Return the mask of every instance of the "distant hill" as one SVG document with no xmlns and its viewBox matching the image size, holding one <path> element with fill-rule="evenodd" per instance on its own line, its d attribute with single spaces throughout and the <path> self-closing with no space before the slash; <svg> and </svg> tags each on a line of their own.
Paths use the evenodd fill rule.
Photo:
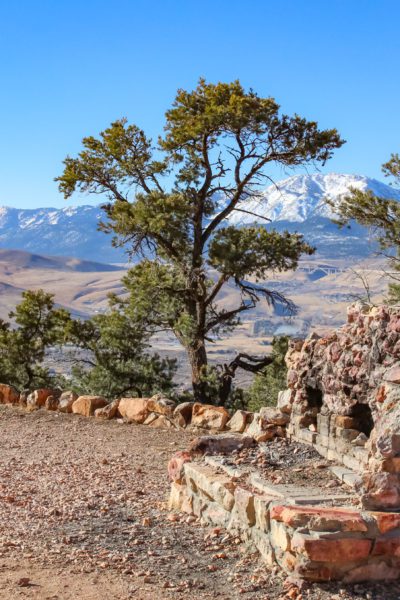
<svg viewBox="0 0 400 600">
<path fill-rule="evenodd" d="M 320 254 L 327 256 L 339 256 L 366 257 L 373 251 L 366 229 L 357 225 L 340 230 L 331 220 L 332 212 L 324 198 L 329 198 L 337 202 L 352 187 L 364 190 L 369 189 L 378 195 L 400 200 L 400 192 L 381 182 L 364 176 L 332 173 L 326 175 L 318 174 L 293 176 L 268 187 L 258 198 L 248 200 L 241 206 L 260 218 L 236 210 L 229 218 L 229 223 L 243 225 L 257 222 L 266 225 L 265 217 L 273 222 L 269 227 L 303 233 L 307 241 L 316 246 Z M 106 263 L 126 263 L 127 257 L 123 249 L 116 249 L 111 246 L 111 236 L 97 230 L 99 221 L 104 215 L 100 207 L 85 206 L 58 208 L 21 209 L 0 207 L 0 248 L 24 250 L 36 254 L 67 256 Z"/>
<path fill-rule="evenodd" d="M 108 302 L 107 298 L 110 291 L 120 294 L 123 290 L 121 280 L 126 271 L 120 267 L 68 257 L 46 256 L 18 250 L 0 250 L 0 318 L 6 318 L 9 313 L 21 299 L 21 294 L 24 290 L 41 288 L 55 295 L 55 300 L 58 305 L 65 307 L 77 316 L 87 316 L 106 309 Z"/>
<path fill-rule="evenodd" d="M 59 256 L 46 256 L 19 250 L 0 249 L 0 271 L 7 273 L 14 273 L 20 269 L 37 269 L 54 270 L 66 272 L 71 272 L 92 273 L 97 272 L 120 271 L 119 267 L 113 265 L 79 259 L 75 258 Z"/>
</svg>

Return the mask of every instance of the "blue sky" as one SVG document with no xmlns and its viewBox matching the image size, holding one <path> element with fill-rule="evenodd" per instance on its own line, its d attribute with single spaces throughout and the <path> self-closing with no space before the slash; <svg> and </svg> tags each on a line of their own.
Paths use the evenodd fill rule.
<svg viewBox="0 0 400 600">
<path fill-rule="evenodd" d="M 317 119 L 321 127 L 336 127 L 348 142 L 325 167 L 324 171 L 359 173 L 381 178 L 380 165 L 395 151 L 400 151 L 400 1 L 392 0 L 193 0 L 108 0 L 20 0 L 16 2 L 0 0 L 0 204 L 19 207 L 66 206 L 52 179 L 61 172 L 63 157 L 78 153 L 82 136 L 97 133 L 115 119 L 125 115 L 155 137 L 162 129 L 164 112 L 169 106 L 178 87 L 193 89 L 200 75 L 213 82 L 238 79 L 262 95 L 275 97 L 286 114 L 296 112 L 310 119 Z M 99 200 L 77 195 L 72 203 L 93 203 Z M 273 169 L 272 175 L 277 178 L 285 174 Z"/>
</svg>

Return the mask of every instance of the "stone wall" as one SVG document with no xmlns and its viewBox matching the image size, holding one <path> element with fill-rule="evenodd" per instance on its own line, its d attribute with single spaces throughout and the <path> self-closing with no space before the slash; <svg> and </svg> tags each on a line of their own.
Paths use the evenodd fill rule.
<svg viewBox="0 0 400 600">
<path fill-rule="evenodd" d="M 240 471 L 227 467 L 222 455 L 210 456 L 211 441 L 208 437 L 208 450 L 202 459 L 190 452 L 179 452 L 170 460 L 169 473 L 171 480 L 170 509 L 182 511 L 200 518 L 203 524 L 224 528 L 247 543 L 249 550 L 257 549 L 267 564 L 276 563 L 292 577 L 314 581 L 342 580 L 348 582 L 381 579 L 394 579 L 400 576 L 400 514 L 357 510 L 347 507 L 315 506 L 296 504 L 296 498 L 283 500 L 278 498 L 273 486 L 254 478 L 247 479 Z M 219 449 L 221 453 L 228 446 L 221 435 Z M 227 437 L 231 449 L 235 441 Z M 219 442 L 214 441 L 214 450 Z M 247 443 L 247 436 L 241 443 Z"/>
<path fill-rule="evenodd" d="M 400 510 L 400 308 L 376 307 L 357 304 L 349 307 L 347 325 L 325 337 L 313 335 L 305 341 L 293 340 L 286 358 L 288 367 L 288 389 L 280 395 L 280 402 L 289 407 L 291 415 L 287 431 L 294 438 L 313 445 L 319 453 L 329 459 L 338 461 L 360 473 L 362 501 L 365 508 L 388 510 Z"/>
</svg>

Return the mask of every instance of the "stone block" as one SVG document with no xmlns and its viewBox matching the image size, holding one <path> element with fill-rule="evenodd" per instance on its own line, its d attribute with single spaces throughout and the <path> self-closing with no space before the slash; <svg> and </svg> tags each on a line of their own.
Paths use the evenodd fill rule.
<svg viewBox="0 0 400 600">
<path fill-rule="evenodd" d="M 270 527 L 269 510 L 270 505 L 273 500 L 276 500 L 276 497 L 265 495 L 254 495 L 255 526 L 264 532 L 268 531 Z"/>
<path fill-rule="evenodd" d="M 320 412 L 317 416 L 317 427 L 318 433 L 324 436 L 329 436 L 330 426 L 330 415 L 322 415 Z"/>
<path fill-rule="evenodd" d="M 232 512 L 232 519 L 239 522 L 245 529 L 252 527 L 256 521 L 254 501 L 254 494 L 246 489 L 239 487 L 237 487 L 234 492 L 234 504 Z"/>
<path fill-rule="evenodd" d="M 381 555 L 386 555 L 390 557 L 400 557 L 400 537 L 382 537 L 375 540 L 374 546 L 372 552 L 372 556 Z"/>
<path fill-rule="evenodd" d="M 270 524 L 270 534 L 271 544 L 274 549 L 282 552 L 291 551 L 291 541 L 289 533 L 287 529 L 284 524 L 273 519 Z"/>
<path fill-rule="evenodd" d="M 212 501 L 216 502 L 226 510 L 231 511 L 235 502 L 234 497 L 235 485 L 228 476 L 217 474 L 211 467 L 204 465 L 200 465 L 190 462 L 186 462 L 183 466 L 185 480 L 192 491 L 196 494 L 199 490 Z"/>
<path fill-rule="evenodd" d="M 212 503 L 205 504 L 201 513 L 201 520 L 203 524 L 207 524 L 212 526 L 219 527 L 227 528 L 231 517 L 231 513 L 223 508 L 217 503 L 211 502 Z"/>
<path fill-rule="evenodd" d="M 399 568 L 382 561 L 371 563 L 370 561 L 366 564 L 355 567 L 346 572 L 343 578 L 343 582 L 347 584 L 352 584 L 365 581 L 370 581 L 383 580 L 385 581 L 398 579 L 399 575 Z"/>
<path fill-rule="evenodd" d="M 251 538 L 254 545 L 256 547 L 265 563 L 271 566 L 275 563 L 275 553 L 273 548 L 271 544 L 270 536 L 257 528 L 253 527 L 251 531 Z"/>
<path fill-rule="evenodd" d="M 366 532 L 368 528 L 367 522 L 359 511 L 349 509 L 339 508 L 309 507 L 300 507 L 284 505 L 276 505 L 271 507 L 270 512 L 271 522 L 276 520 L 294 528 L 302 527 L 306 527 L 311 530 L 320 531 Z"/>
<path fill-rule="evenodd" d="M 393 530 L 400 529 L 400 513 L 396 513 L 371 511 L 367 514 L 372 517 L 376 523 L 379 531 L 383 534 Z M 399 533 L 400 536 L 400 530 Z"/>
<path fill-rule="evenodd" d="M 323 539 L 309 535 L 296 532 L 293 536 L 291 543 L 292 550 L 306 555 L 310 560 L 329 563 L 342 563 L 363 560 L 369 557 L 372 546 L 372 541 L 368 539 L 347 538 L 337 539 Z"/>
</svg>

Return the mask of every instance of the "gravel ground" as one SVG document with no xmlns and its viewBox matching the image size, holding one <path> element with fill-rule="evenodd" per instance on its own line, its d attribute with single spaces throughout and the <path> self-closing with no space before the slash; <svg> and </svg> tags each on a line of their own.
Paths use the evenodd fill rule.
<svg viewBox="0 0 400 600">
<path fill-rule="evenodd" d="M 103 423 L 92 419 L 42 411 L 27 413 L 18 409 L 0 406 L 0 599 L 80 600 L 173 599 L 240 598 L 274 600 L 289 598 L 297 600 L 348 600 L 352 599 L 399 600 L 400 584 L 359 585 L 348 587 L 338 584 L 305 587 L 302 591 L 288 584 L 278 568 L 267 568 L 257 557 L 246 552 L 239 540 L 218 529 L 204 529 L 195 518 L 167 512 L 166 505 L 169 485 L 166 475 L 166 465 L 172 453 L 188 446 L 191 433 L 153 429 L 149 427 L 120 424 L 116 421 Z"/>
</svg>

